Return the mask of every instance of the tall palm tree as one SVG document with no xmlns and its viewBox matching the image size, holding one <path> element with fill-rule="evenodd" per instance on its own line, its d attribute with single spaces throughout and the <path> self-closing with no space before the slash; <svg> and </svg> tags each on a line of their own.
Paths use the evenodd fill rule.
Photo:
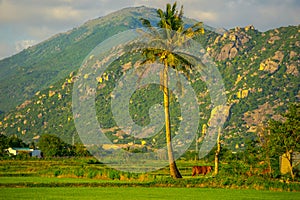
<svg viewBox="0 0 300 200">
<path fill-rule="evenodd" d="M 170 96 L 168 88 L 168 81 L 169 77 L 168 72 L 169 67 L 181 72 L 188 76 L 191 71 L 192 63 L 186 58 L 188 57 L 173 53 L 172 49 L 183 44 L 184 42 L 198 34 L 204 33 L 204 30 L 200 22 L 188 28 L 184 29 L 183 16 L 183 8 L 182 6 L 179 12 L 176 8 L 176 1 L 173 5 L 167 4 L 165 12 L 160 9 L 157 10 L 157 14 L 160 19 L 157 25 L 160 29 L 160 31 L 156 28 L 152 26 L 149 20 L 145 19 L 141 19 L 142 24 L 148 29 L 148 37 L 152 37 L 157 43 L 160 48 L 155 48 L 151 47 L 142 49 L 142 53 L 146 58 L 143 63 L 151 63 L 158 62 L 162 63 L 164 67 L 160 74 L 161 86 L 164 96 L 165 129 L 167 149 L 169 162 L 170 172 L 171 177 L 176 178 L 182 178 L 182 177 L 178 169 L 174 158 L 172 145 L 171 140 L 171 135 L 170 112 L 169 108 Z"/>
</svg>

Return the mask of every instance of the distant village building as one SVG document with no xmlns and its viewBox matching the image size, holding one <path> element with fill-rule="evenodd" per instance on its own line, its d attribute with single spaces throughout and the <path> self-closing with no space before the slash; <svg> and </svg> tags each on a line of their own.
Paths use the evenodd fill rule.
<svg viewBox="0 0 300 200">
<path fill-rule="evenodd" d="M 36 149 L 31 152 L 31 157 L 36 157 L 41 158 L 42 157 L 42 153 L 41 150 L 38 150 Z"/>
<path fill-rule="evenodd" d="M 42 151 L 28 148 L 21 148 L 11 147 L 7 149 L 9 153 L 16 156 L 16 155 L 21 154 L 27 154 L 31 156 L 32 157 L 41 157 L 41 152 Z"/>
</svg>

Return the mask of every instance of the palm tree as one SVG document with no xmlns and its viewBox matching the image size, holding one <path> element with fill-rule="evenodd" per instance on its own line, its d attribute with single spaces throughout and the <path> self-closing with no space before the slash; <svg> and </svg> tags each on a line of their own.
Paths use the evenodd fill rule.
<svg viewBox="0 0 300 200">
<path fill-rule="evenodd" d="M 169 67 L 171 67 L 177 71 L 179 71 L 188 76 L 191 71 L 192 64 L 191 63 L 186 56 L 180 55 L 173 53 L 172 49 L 176 48 L 196 35 L 202 33 L 203 35 L 204 30 L 200 22 L 188 28 L 184 29 L 183 16 L 183 8 L 182 6 L 179 12 L 176 8 L 176 1 L 172 6 L 169 4 L 166 5 L 166 11 L 164 12 L 160 9 L 157 10 L 157 14 L 160 19 L 158 23 L 159 30 L 151 25 L 150 21 L 142 18 L 141 21 L 144 26 L 149 31 L 147 37 L 152 37 L 155 42 L 157 43 L 160 48 L 146 47 L 142 49 L 142 53 L 146 58 L 143 63 L 151 63 L 158 62 L 162 63 L 164 67 L 160 74 L 161 86 L 164 96 L 165 129 L 167 149 L 169 162 L 170 172 L 171 177 L 176 178 L 182 178 L 182 177 L 178 169 L 174 158 L 172 145 L 171 140 L 171 134 L 170 113 L 169 108 L 170 96 L 168 88 L 168 81 L 169 77 L 168 72 Z"/>
</svg>

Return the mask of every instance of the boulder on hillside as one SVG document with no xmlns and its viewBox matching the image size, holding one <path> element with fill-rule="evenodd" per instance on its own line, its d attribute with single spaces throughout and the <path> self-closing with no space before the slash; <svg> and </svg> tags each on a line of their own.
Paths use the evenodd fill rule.
<svg viewBox="0 0 300 200">
<path fill-rule="evenodd" d="M 238 49 L 236 48 L 234 43 L 231 43 L 224 45 L 220 52 L 217 56 L 217 60 L 222 61 L 220 60 L 225 60 L 229 58 L 230 59 L 234 58 L 237 54 L 238 53 Z"/>
<path fill-rule="evenodd" d="M 284 57 L 284 53 L 280 51 L 276 51 L 274 56 L 271 58 L 274 60 L 276 60 L 280 62 L 281 63 Z"/>
<path fill-rule="evenodd" d="M 273 43 L 277 40 L 279 40 L 282 39 L 278 36 L 272 36 L 267 42 L 270 44 L 275 44 Z"/>
<path fill-rule="evenodd" d="M 221 42 L 227 42 L 227 44 L 224 44 L 224 45 L 219 53 L 216 52 L 215 55 L 216 59 L 220 61 L 222 61 L 228 59 L 232 59 L 236 56 L 237 56 L 239 51 L 243 49 L 245 44 L 252 38 L 243 31 L 247 29 L 242 29 L 238 27 L 235 28 L 235 29 L 224 33 L 222 36 L 218 36 L 215 40 L 213 44 L 215 45 Z M 252 29 L 254 29 L 253 25 L 252 27 L 248 27 L 247 30 Z M 229 44 L 228 42 L 229 40 Z"/>
<path fill-rule="evenodd" d="M 294 64 L 289 65 L 285 66 L 287 67 L 286 73 L 289 74 L 291 74 L 295 76 L 299 76 L 299 72 L 296 65 Z"/>
<path fill-rule="evenodd" d="M 298 55 L 297 52 L 293 51 L 290 51 L 289 55 L 290 59 Z"/>
<path fill-rule="evenodd" d="M 263 71 L 267 71 L 271 73 L 271 74 L 275 73 L 278 69 L 279 68 L 279 64 L 278 63 L 274 61 L 269 58 L 269 59 L 266 60 L 260 63 L 260 67 L 259 70 Z"/>
<path fill-rule="evenodd" d="M 249 25 L 245 27 L 245 31 L 248 32 L 250 30 L 255 30 L 254 26 L 253 25 Z"/>
</svg>

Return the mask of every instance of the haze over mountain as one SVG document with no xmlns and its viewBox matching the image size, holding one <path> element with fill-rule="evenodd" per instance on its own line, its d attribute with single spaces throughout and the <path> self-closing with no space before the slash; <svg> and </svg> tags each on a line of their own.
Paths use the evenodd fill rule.
<svg viewBox="0 0 300 200">
<path fill-rule="evenodd" d="M 8 135 L 16 134 L 28 142 L 38 138 L 41 134 L 48 133 L 57 134 L 70 143 L 76 132 L 73 120 L 72 105 L 72 91 L 73 83 L 76 78 L 76 73 L 83 60 L 94 47 L 107 38 L 125 30 L 141 27 L 140 18 L 151 19 L 155 25 L 157 19 L 155 10 L 144 7 L 125 9 L 97 19 L 88 21 L 84 24 L 65 33 L 57 34 L 48 40 L 27 49 L 9 58 L 0 61 L 0 110 L 4 112 L 0 120 L 0 133 Z M 300 31 L 299 26 L 282 27 L 264 32 L 260 32 L 252 26 L 242 27 L 235 27 L 221 34 L 207 26 L 205 34 L 194 39 L 202 45 L 215 61 L 224 81 L 228 101 L 227 106 L 228 118 L 224 126 L 224 139 L 230 146 L 243 145 L 246 137 L 254 137 L 270 118 L 281 119 L 281 114 L 285 112 L 289 103 L 294 102 L 299 102 L 300 95 L 299 66 L 300 43 L 299 38 Z M 117 143 L 124 139 L 129 139 L 113 121 L 110 107 L 111 93 L 115 80 L 109 78 L 99 85 L 99 91 L 96 98 L 99 109 L 97 113 L 100 121 L 107 131 L 109 137 Z M 132 97 L 139 102 L 132 109 L 132 115 L 139 124 L 146 125 L 149 120 L 148 114 L 149 106 L 142 102 L 147 101 L 151 105 L 160 101 L 159 95 L 150 88 L 146 89 Z M 199 80 L 192 84 L 198 94 L 200 113 L 201 117 L 198 134 L 200 135 L 204 129 L 203 124 L 207 124 L 210 118 L 211 108 L 210 98 L 204 83 Z M 118 60 L 120 64 L 129 68 L 134 64 L 131 57 L 125 57 Z M 180 113 L 175 108 L 172 112 L 176 117 L 172 119 L 175 124 L 179 123 Z M 155 98 L 147 99 L 149 91 Z M 192 23 L 194 20 L 186 19 L 187 23 Z M 119 73 L 125 73 L 125 69 Z M 76 142 L 80 139 L 76 136 Z"/>
</svg>

